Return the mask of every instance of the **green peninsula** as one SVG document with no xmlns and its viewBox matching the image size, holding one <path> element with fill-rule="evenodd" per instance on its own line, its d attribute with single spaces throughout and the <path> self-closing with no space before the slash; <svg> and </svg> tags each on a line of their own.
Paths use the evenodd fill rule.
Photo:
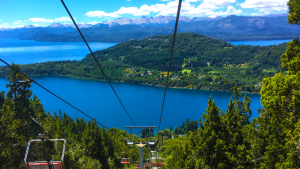
<svg viewBox="0 0 300 169">
<path fill-rule="evenodd" d="M 170 75 L 169 87 L 187 88 L 196 89 L 226 91 L 232 91 L 235 84 L 243 92 L 258 93 L 260 90 L 261 83 L 264 78 L 273 76 L 280 71 L 286 71 L 281 67 L 280 56 L 287 47 L 286 43 L 278 45 L 264 46 L 235 46 L 229 43 L 202 35 L 194 33 L 178 33 L 176 39 Z M 123 42 L 104 50 L 93 52 L 111 82 L 112 81 L 132 83 L 161 86 L 165 85 L 171 48 L 172 38 L 172 34 L 161 36 L 154 36 L 140 40 L 131 40 Z M 58 61 L 21 65 L 21 71 L 31 76 L 64 76 L 87 79 L 100 80 L 106 80 L 90 53 L 83 59 L 79 61 Z M 0 76 L 7 76 L 9 72 L 7 67 L 0 67 Z"/>
</svg>

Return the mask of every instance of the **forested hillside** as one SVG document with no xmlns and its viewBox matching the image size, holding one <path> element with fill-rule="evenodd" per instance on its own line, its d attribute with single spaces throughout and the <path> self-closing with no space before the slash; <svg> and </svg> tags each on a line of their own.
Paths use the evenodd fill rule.
<svg viewBox="0 0 300 169">
<path fill-rule="evenodd" d="M 281 64 L 283 68 L 288 69 L 286 73 L 280 72 L 271 77 L 263 79 L 261 90 L 261 101 L 263 108 L 258 110 L 259 116 L 251 121 L 249 120 L 254 110 L 250 109 L 251 100 L 245 95 L 243 100 L 235 85 L 233 92 L 233 96 L 229 102 L 228 109 L 224 112 L 220 111 L 219 107 L 209 98 L 206 111 L 199 120 L 200 126 L 198 130 L 191 131 L 185 136 L 165 141 L 165 145 L 161 149 L 163 155 L 167 160 L 167 168 L 300 168 L 300 153 L 299 149 L 300 141 L 300 73 L 299 63 L 300 57 L 300 40 L 296 39 L 289 43 L 285 52 L 281 56 Z M 299 13 L 294 11 L 299 11 L 299 1 L 288 1 L 290 15 L 288 22 L 292 24 L 300 24 Z"/>
<path fill-rule="evenodd" d="M 223 41 L 210 38 L 203 35 L 192 33 L 178 33 L 175 45 L 171 69 L 171 79 L 169 83 L 169 87 L 177 87 L 209 90 L 232 91 L 234 84 L 238 86 L 240 91 L 249 92 L 258 92 L 263 78 L 272 76 L 281 70 L 285 71 L 280 65 L 280 56 L 286 48 L 286 43 L 280 45 L 266 46 L 235 46 Z M 133 40 L 121 43 L 107 49 L 95 52 L 96 57 L 102 67 L 110 80 L 115 81 L 153 85 L 161 86 L 165 85 L 166 76 L 170 53 L 172 38 L 172 34 L 163 36 L 155 36 L 141 40 Z M 25 65 L 21 65 L 22 70 L 26 73 L 33 76 L 46 75 L 53 75 L 92 79 L 99 80 L 104 80 L 104 77 L 90 54 L 80 61 L 63 61 L 39 63 Z M 8 69 L 5 67 L 0 67 L 0 76 L 8 76 Z"/>
<path fill-rule="evenodd" d="M 243 99 L 235 86 L 233 91 L 233 95 L 230 101 L 226 112 L 222 112 L 212 99 L 208 100 L 206 111 L 199 120 L 200 126 L 198 130 L 190 131 L 188 135 L 166 141 L 164 146 L 161 149 L 161 154 L 166 158 L 167 168 L 300 168 L 300 153 L 299 149 L 300 139 L 300 113 L 299 109 L 300 99 L 300 83 L 299 54 L 300 40 L 295 40 L 289 43 L 289 45 L 285 53 L 281 56 L 282 66 L 288 70 L 287 74 L 281 72 L 263 80 L 261 93 L 261 101 L 263 108 L 258 110 L 259 116 L 251 121 L 249 120 L 254 110 L 250 109 L 251 100 L 245 95 Z"/>
</svg>

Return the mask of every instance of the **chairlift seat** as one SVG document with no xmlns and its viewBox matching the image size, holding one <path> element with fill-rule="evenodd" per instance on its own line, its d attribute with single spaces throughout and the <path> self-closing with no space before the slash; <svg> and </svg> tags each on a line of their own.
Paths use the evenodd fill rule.
<svg viewBox="0 0 300 169">
<path fill-rule="evenodd" d="M 55 169 L 61 169 L 62 167 L 64 156 L 66 141 L 65 139 L 50 139 L 46 141 L 64 141 L 62 156 L 62 157 L 61 161 L 37 161 L 27 162 L 27 158 L 29 150 L 29 149 L 31 142 L 41 142 L 44 140 L 40 139 L 32 139 L 34 140 L 29 140 L 26 151 L 24 159 L 25 164 L 28 168 L 29 169 L 50 169 L 48 168 Z"/>
<path fill-rule="evenodd" d="M 152 162 L 152 166 L 155 167 L 165 167 L 165 163 L 162 163 Z"/>
<path fill-rule="evenodd" d="M 156 144 L 154 143 L 156 142 L 150 142 L 147 144 L 152 145 Z"/>
<path fill-rule="evenodd" d="M 50 169 L 48 168 L 55 169 L 61 169 L 62 163 L 61 161 L 48 161 L 50 162 L 44 161 L 40 161 L 38 162 L 28 162 L 27 164 L 29 169 Z"/>
<path fill-rule="evenodd" d="M 130 158 L 121 158 L 121 164 L 130 164 Z"/>
</svg>

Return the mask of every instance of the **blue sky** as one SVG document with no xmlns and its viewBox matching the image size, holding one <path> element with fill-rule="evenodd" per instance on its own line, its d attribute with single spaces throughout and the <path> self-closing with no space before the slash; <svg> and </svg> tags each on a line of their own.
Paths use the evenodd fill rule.
<svg viewBox="0 0 300 169">
<path fill-rule="evenodd" d="M 116 19 L 121 17 L 134 18 L 139 18 L 142 16 L 154 17 L 159 15 L 168 16 L 172 16 L 176 14 L 178 0 L 65 0 L 65 2 L 73 16 L 78 23 L 97 23 Z M 65 23 L 71 23 L 71 21 L 62 5 L 60 0 L 0 0 L 0 27 L 20 27 L 25 25 L 46 26 L 54 22 Z M 196 17 L 203 17 L 207 16 L 212 17 L 234 15 L 243 15 L 248 16 L 272 14 L 283 13 L 287 12 L 286 0 L 183 0 L 181 16 L 186 16 L 191 18 Z"/>
</svg>

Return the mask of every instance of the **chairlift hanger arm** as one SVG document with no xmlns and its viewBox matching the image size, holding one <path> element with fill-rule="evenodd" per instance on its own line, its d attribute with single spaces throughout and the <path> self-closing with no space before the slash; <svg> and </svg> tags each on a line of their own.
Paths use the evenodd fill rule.
<svg viewBox="0 0 300 169">
<path fill-rule="evenodd" d="M 29 149 L 31 142 L 41 142 L 44 140 L 40 139 L 31 139 L 33 140 L 29 140 L 26 150 L 24 160 L 25 164 L 27 164 L 27 158 L 29 150 Z M 61 162 L 63 163 L 64 156 L 65 150 L 66 140 L 64 139 L 48 139 L 48 141 L 64 141 L 62 156 L 62 158 Z"/>
</svg>

